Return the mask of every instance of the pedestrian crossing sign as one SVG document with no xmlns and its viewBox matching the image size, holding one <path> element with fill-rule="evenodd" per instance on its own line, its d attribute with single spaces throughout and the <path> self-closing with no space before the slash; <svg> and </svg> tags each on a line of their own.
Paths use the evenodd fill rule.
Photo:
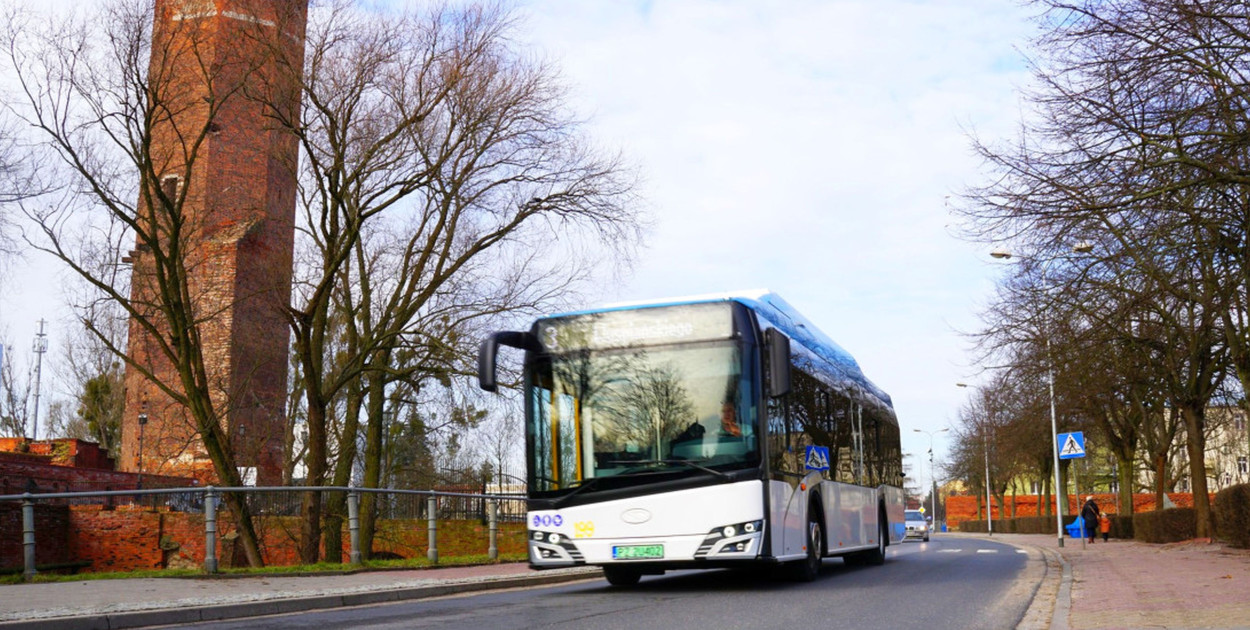
<svg viewBox="0 0 1250 630">
<path fill-rule="evenodd" d="M 808 470 L 822 471 L 830 469 L 829 456 L 829 450 L 827 447 L 815 446 L 807 446 L 805 456 L 805 468 Z"/>
<path fill-rule="evenodd" d="M 1083 432 L 1072 432 L 1057 435 L 1057 443 L 1059 447 L 1059 459 L 1072 459 L 1085 457 L 1086 453 Z"/>
</svg>

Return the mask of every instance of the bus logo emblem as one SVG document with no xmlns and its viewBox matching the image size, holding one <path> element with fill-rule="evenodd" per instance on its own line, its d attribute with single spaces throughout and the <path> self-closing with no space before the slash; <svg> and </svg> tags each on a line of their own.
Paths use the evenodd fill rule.
<svg viewBox="0 0 1250 630">
<path fill-rule="evenodd" d="M 639 524 L 649 521 L 652 515 L 649 511 L 641 508 L 632 508 L 622 513 L 621 518 L 624 522 L 631 524 Z"/>
<path fill-rule="evenodd" d="M 830 469 L 829 458 L 829 450 L 827 447 L 815 446 L 806 446 L 805 464 L 806 470 L 822 471 Z"/>
</svg>

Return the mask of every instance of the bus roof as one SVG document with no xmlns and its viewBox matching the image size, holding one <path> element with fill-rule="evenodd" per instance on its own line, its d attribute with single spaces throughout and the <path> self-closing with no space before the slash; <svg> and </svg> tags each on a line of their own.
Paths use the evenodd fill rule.
<svg viewBox="0 0 1250 630">
<path fill-rule="evenodd" d="M 854 357 L 830 338 L 778 295 L 766 289 L 748 290 L 649 300 L 613 303 L 597 308 L 550 315 L 552 318 L 591 314 L 648 307 L 672 306 L 722 301 L 734 301 L 743 304 L 812 353 L 828 362 L 832 368 L 859 385 L 888 406 L 892 406 L 891 397 L 865 377 Z"/>
</svg>

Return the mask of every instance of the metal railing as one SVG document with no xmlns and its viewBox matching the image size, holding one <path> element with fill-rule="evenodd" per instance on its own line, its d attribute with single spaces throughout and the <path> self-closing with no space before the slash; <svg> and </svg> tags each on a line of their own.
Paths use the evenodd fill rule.
<svg viewBox="0 0 1250 630">
<path fill-rule="evenodd" d="M 499 521 L 524 522 L 526 501 L 523 496 L 478 494 L 424 490 L 380 489 L 336 486 L 230 487 L 190 487 L 78 492 L 55 492 L 0 495 L 0 502 L 21 502 L 23 575 L 28 580 L 36 574 L 36 528 L 35 505 L 39 503 L 79 506 L 96 504 L 108 510 L 127 505 L 143 509 L 176 512 L 202 512 L 204 519 L 204 572 L 215 573 L 219 571 L 218 544 L 218 510 L 226 493 L 242 493 L 253 516 L 299 516 L 303 495 L 310 492 L 345 493 L 349 544 L 349 563 L 362 564 L 360 541 L 360 502 L 362 494 L 378 495 L 373 505 L 377 520 L 410 518 L 427 521 L 427 560 L 438 563 L 438 520 L 479 520 L 488 526 L 489 538 L 487 554 L 492 560 L 498 558 Z M 331 515 L 325 510 L 323 494 L 323 519 Z"/>
</svg>

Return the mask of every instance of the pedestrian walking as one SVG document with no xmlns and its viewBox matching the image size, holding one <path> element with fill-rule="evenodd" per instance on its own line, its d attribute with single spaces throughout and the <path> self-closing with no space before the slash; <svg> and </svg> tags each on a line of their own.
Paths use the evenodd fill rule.
<svg viewBox="0 0 1250 630">
<path fill-rule="evenodd" d="M 1108 515 L 1105 512 L 1100 514 L 1099 519 L 1099 524 L 1104 542 L 1109 542 L 1109 534 L 1111 523 Z"/>
<path fill-rule="evenodd" d="M 1094 543 L 1096 539 L 1096 523 L 1098 523 L 1101 515 L 1101 511 L 1095 502 L 1093 496 L 1086 496 L 1086 501 L 1081 510 L 1080 515 L 1083 520 L 1086 536 L 1090 544 Z"/>
</svg>

